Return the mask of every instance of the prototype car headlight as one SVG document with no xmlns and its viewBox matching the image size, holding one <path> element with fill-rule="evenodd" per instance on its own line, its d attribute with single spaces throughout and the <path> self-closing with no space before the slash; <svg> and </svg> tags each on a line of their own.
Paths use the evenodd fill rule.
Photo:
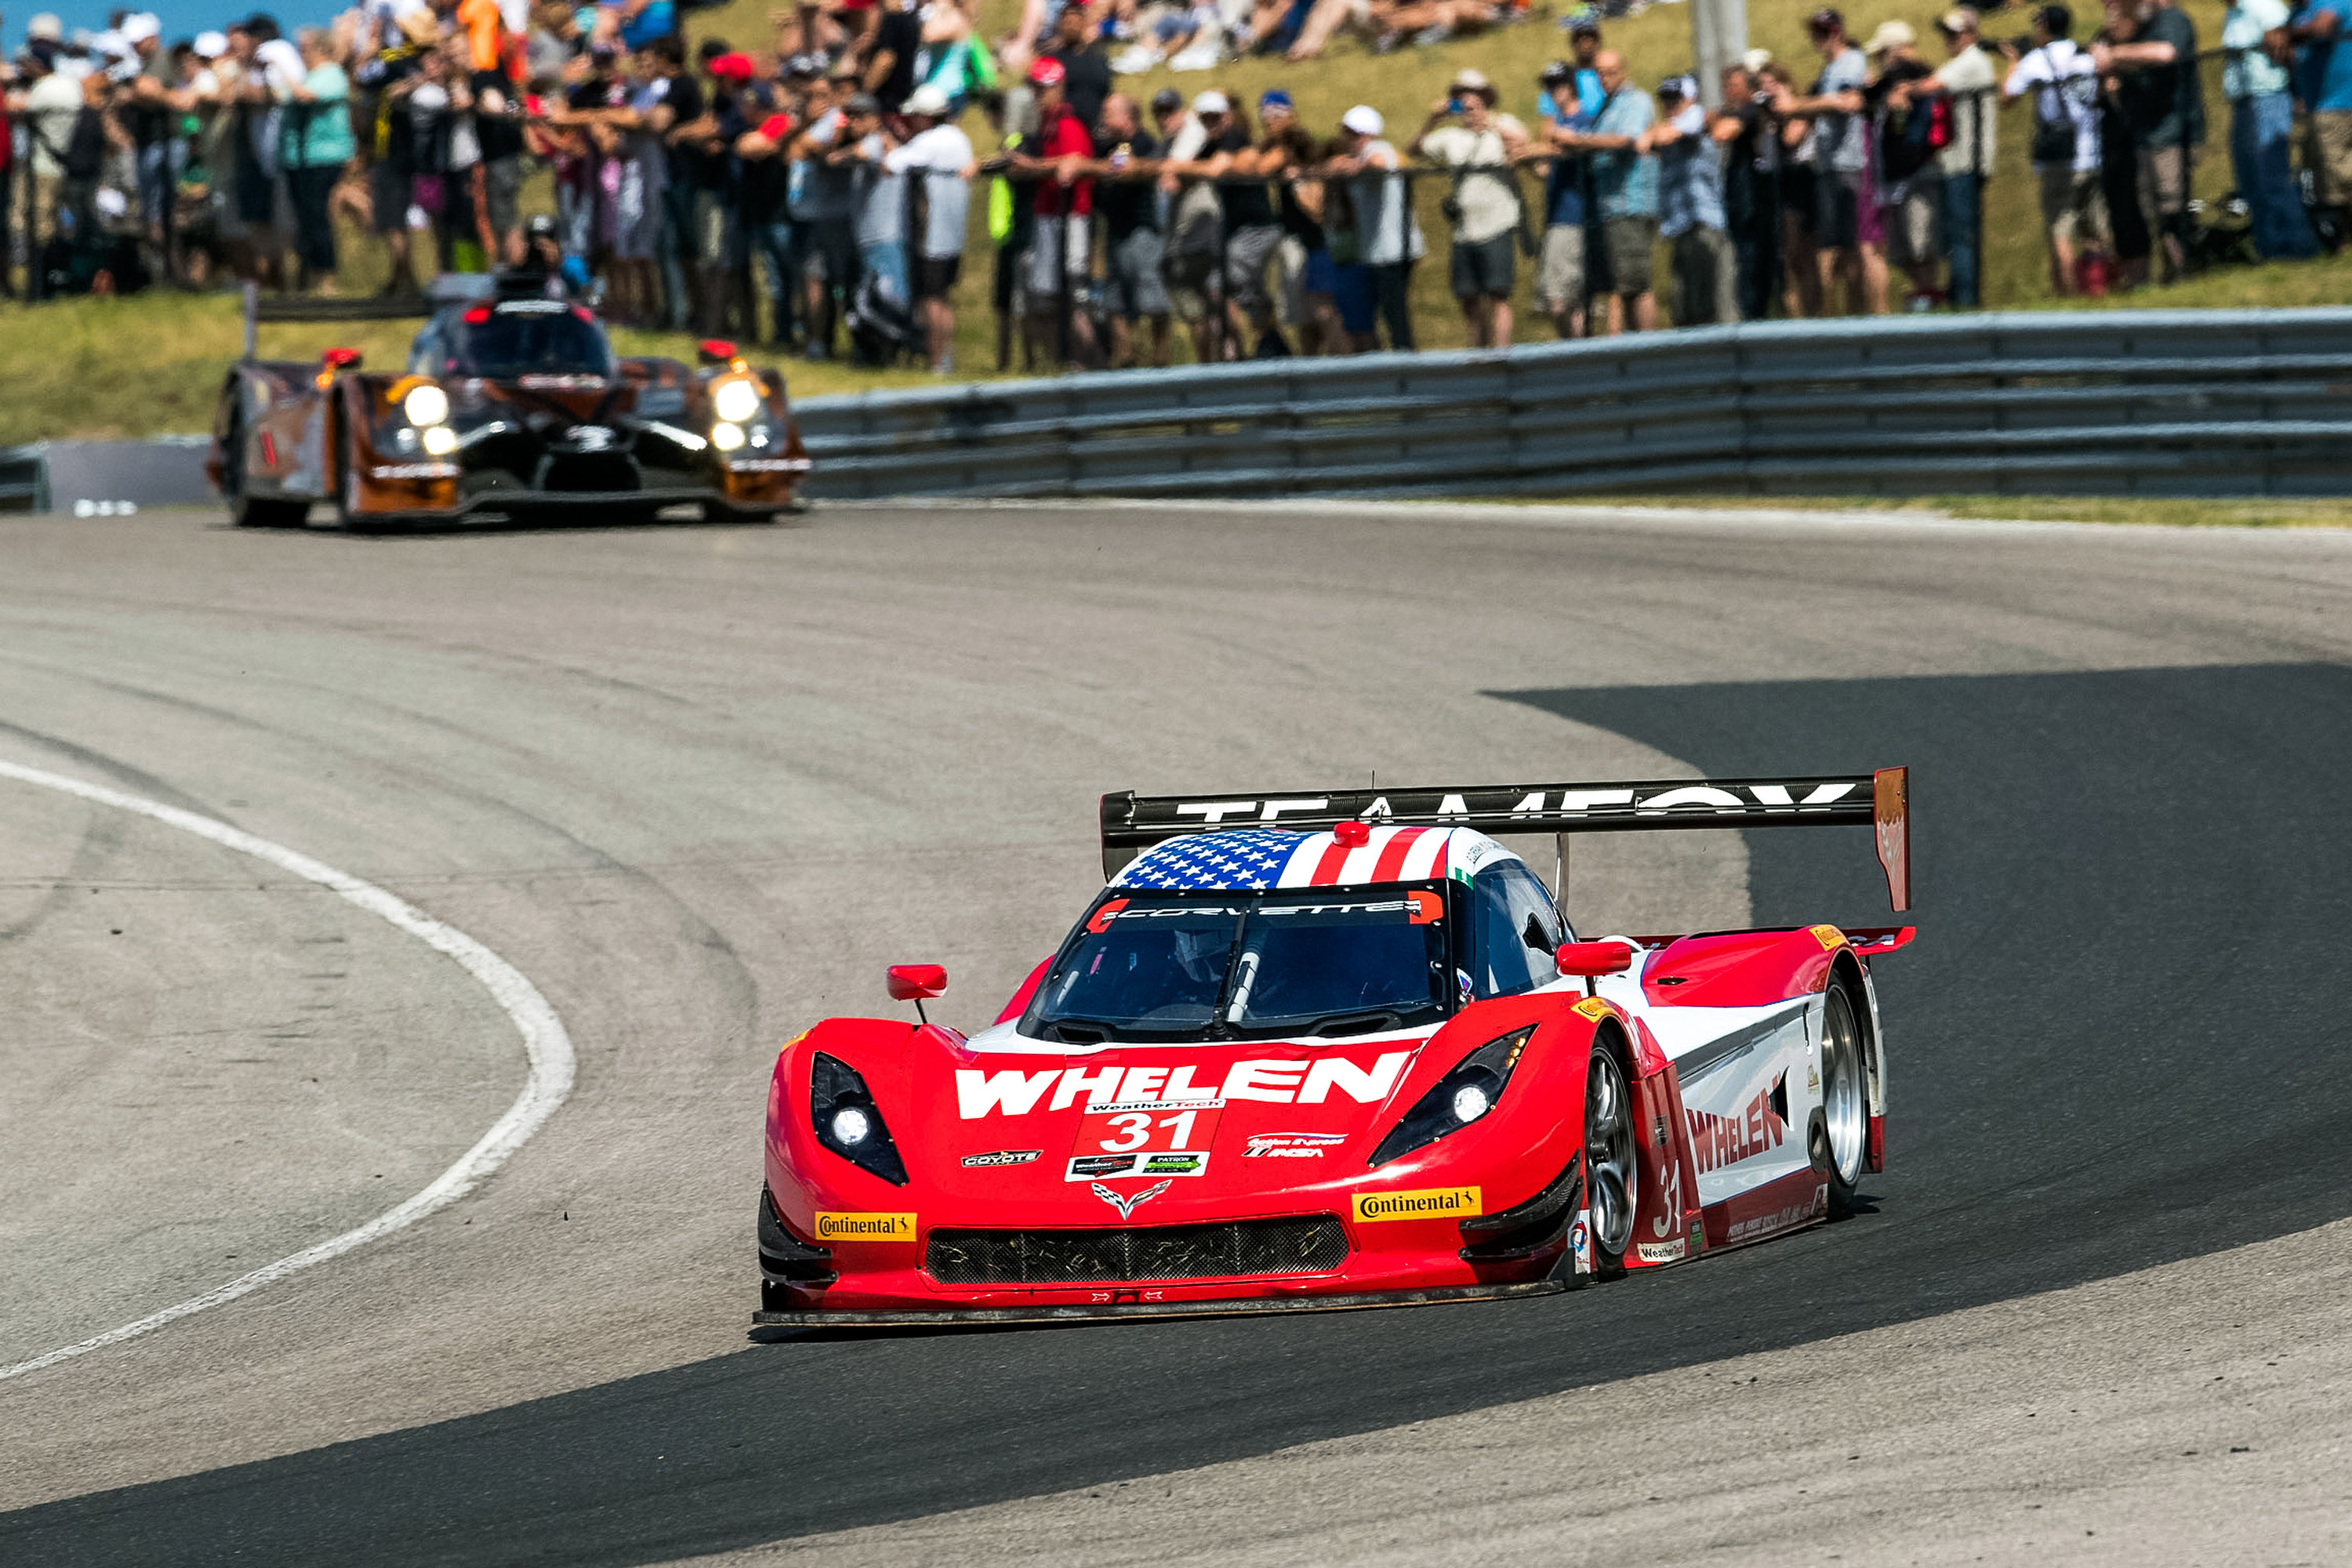
<svg viewBox="0 0 2352 1568">
<path fill-rule="evenodd" d="M 445 390 L 434 384 L 421 384 L 411 389 L 403 400 L 403 412 L 412 426 L 423 427 L 441 425 L 448 416 L 450 405 Z"/>
<path fill-rule="evenodd" d="M 1373 1151 L 1367 1164 L 1376 1167 L 1484 1119 L 1497 1102 L 1537 1026 L 1530 1024 L 1475 1049 L 1417 1101 Z"/>
<path fill-rule="evenodd" d="M 744 432 L 740 425 L 723 423 L 714 426 L 711 437 L 711 444 L 720 451 L 733 451 L 741 447 L 745 440 Z"/>
<path fill-rule="evenodd" d="M 817 1142 L 825 1148 L 893 1184 L 905 1185 L 909 1180 L 901 1158 L 862 1078 L 844 1062 L 820 1051 L 813 1055 L 811 1073 L 811 1113 Z"/>
<path fill-rule="evenodd" d="M 720 420 L 738 424 L 750 420 L 761 410 L 763 401 L 759 387 L 749 380 L 730 379 L 720 383 L 713 389 L 713 407 Z"/>
<path fill-rule="evenodd" d="M 427 454 L 436 457 L 444 457 L 455 451 L 458 445 L 458 438 L 455 431 L 445 426 L 436 425 L 423 430 L 421 438 L 424 449 Z"/>
</svg>

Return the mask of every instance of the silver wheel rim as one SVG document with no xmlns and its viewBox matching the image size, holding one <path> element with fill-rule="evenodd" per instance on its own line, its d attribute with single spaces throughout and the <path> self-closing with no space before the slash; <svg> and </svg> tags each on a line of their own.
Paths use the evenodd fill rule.
<svg viewBox="0 0 2352 1568">
<path fill-rule="evenodd" d="M 1822 1041 L 1824 1068 L 1823 1110 L 1832 1162 L 1839 1181 L 1847 1187 L 1854 1186 L 1862 1171 L 1866 1136 L 1866 1112 L 1862 1057 L 1856 1023 L 1843 990 L 1832 988 L 1826 1000 Z"/>
<path fill-rule="evenodd" d="M 1612 1255 L 1622 1254 L 1629 1244 L 1633 1227 L 1636 1171 L 1632 1108 L 1623 1076 L 1612 1054 L 1596 1045 L 1589 1071 L 1586 1108 L 1586 1150 L 1591 1236 L 1598 1250 Z"/>
</svg>

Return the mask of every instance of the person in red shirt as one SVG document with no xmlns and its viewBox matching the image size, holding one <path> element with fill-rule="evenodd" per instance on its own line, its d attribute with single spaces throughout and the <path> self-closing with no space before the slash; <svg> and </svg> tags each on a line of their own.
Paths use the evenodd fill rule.
<svg viewBox="0 0 2352 1568">
<path fill-rule="evenodd" d="M 1044 176 L 1036 187 L 1034 210 L 1037 218 L 1024 275 L 1024 311 L 1035 331 L 1060 349 L 1056 357 L 1092 365 L 1099 362 L 1090 314 L 1085 308 L 1091 277 L 1090 237 L 1094 179 L 1081 171 L 1096 152 L 1093 135 L 1066 101 L 1065 68 L 1050 56 L 1033 61 L 1027 75 L 1036 99 L 1040 124 L 1034 153 L 1024 150 L 1011 160 L 1016 171 Z"/>
</svg>

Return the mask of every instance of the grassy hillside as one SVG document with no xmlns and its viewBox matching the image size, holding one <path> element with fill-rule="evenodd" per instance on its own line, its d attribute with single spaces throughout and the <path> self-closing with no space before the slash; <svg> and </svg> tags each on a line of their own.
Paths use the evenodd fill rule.
<svg viewBox="0 0 2352 1568">
<path fill-rule="evenodd" d="M 152 294 L 131 300 L 68 300 L 30 310 L 0 304 L 0 445 L 71 435 L 136 435 L 204 429 L 222 370 L 238 345 L 237 314 L 232 300 Z M 1532 116 L 1537 69 L 1566 48 L 1552 15 L 1541 5 L 1528 20 L 1481 37 L 1377 57 L 1350 38 L 1307 65 L 1253 58 L 1210 72 L 1122 78 L 1121 88 L 1145 96 L 1169 83 L 1190 94 L 1213 85 L 1246 100 L 1276 84 L 1291 90 L 1309 128 L 1325 132 L 1351 103 L 1368 100 L 1387 114 L 1401 141 L 1457 68 L 1475 65 L 1502 86 L 1504 109 Z M 2026 151 L 2026 109 L 2010 109 L 2001 121 L 1999 172 L 1987 195 L 1986 304 L 2007 309 L 2051 307 Z M 2314 262 L 2221 269 L 2170 290 L 2144 290 L 2112 302 L 2135 306 L 2308 305 L 2352 301 L 2352 255 Z M 1688 9 L 1670 3 L 1608 26 L 1608 43 L 1627 54 L 1636 79 L 1646 87 L 1690 64 Z M 974 202 L 972 248 L 959 294 L 958 370 L 968 376 L 991 373 L 994 358 L 984 203 Z M 1439 190 L 1426 182 L 1421 195 L 1433 254 L 1414 274 L 1414 304 L 1423 347 L 1460 347 L 1466 338 L 1446 287 Z M 412 326 L 392 322 L 369 328 L 269 327 L 263 331 L 263 353 L 309 358 L 331 342 L 352 342 L 381 364 L 404 353 Z M 1811 70 L 1801 23 L 1816 0 L 1752 0 L 1750 41 Z M 810 396 L 874 385 L 933 385 L 924 372 L 865 373 L 796 361 L 787 368 L 795 395 Z M 768 47 L 770 0 L 740 0 L 722 9 L 696 13 L 696 32 L 760 51 Z M 2213 138 L 2198 173 L 2198 190 L 2216 197 L 2231 188 L 2217 66 L 2208 72 Z M 1848 15 L 1858 36 L 1891 15 L 1910 21 L 1937 56 L 1931 24 L 1942 0 L 1908 0 Z M 1533 269 L 1521 267 L 1518 338 L 1533 342 L 1551 336 L 1529 308 Z M 379 279 L 375 257 L 355 247 L 344 278 L 347 292 L 369 291 Z M 633 352 L 690 353 L 686 340 L 624 331 L 618 339 Z M 2218 38 L 2221 7 L 2214 0 L 2189 0 L 2189 7 L 2208 47 Z M 983 0 L 984 19 L 992 33 L 1010 26 L 1018 0 Z M 2023 26 L 2020 11 L 1988 19 L 1997 34 Z M 985 123 L 973 113 L 965 126 L 984 147 Z"/>
</svg>

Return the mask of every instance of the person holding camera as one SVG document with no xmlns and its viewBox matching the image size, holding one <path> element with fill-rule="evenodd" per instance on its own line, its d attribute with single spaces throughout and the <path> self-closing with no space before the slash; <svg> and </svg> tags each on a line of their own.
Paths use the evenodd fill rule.
<svg viewBox="0 0 2352 1568">
<path fill-rule="evenodd" d="M 1447 96 L 1436 103 L 1406 150 L 1408 156 L 1425 156 L 1453 170 L 1454 182 L 1443 209 L 1454 229 L 1450 279 L 1474 347 L 1508 347 L 1513 331 L 1511 300 L 1522 200 L 1513 164 L 1528 145 L 1525 126 L 1514 117 L 1494 111 L 1496 91 L 1484 73 L 1466 68 L 1455 76 Z"/>
</svg>

